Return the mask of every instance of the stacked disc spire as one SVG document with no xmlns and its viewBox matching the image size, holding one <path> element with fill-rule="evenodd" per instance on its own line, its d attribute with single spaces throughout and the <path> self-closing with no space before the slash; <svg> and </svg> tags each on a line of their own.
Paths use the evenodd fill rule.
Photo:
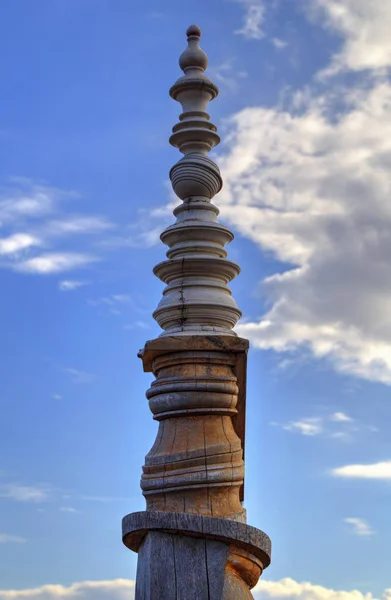
<svg viewBox="0 0 391 600">
<path fill-rule="evenodd" d="M 199 45 L 201 30 L 193 24 L 187 31 L 188 46 L 179 59 L 179 64 L 184 73 L 170 89 L 170 96 L 181 104 L 182 112 L 170 138 L 170 143 L 179 149 L 184 156 L 171 169 L 170 178 L 174 192 L 183 202 L 173 211 L 177 221 L 162 233 L 161 239 L 169 248 L 166 260 L 155 267 L 154 272 L 167 286 L 163 293 L 163 297 L 153 315 L 164 331 L 162 336 L 183 333 L 198 333 L 208 331 L 216 333 L 235 335 L 232 331 L 241 314 L 227 285 L 240 271 L 239 266 L 228 260 L 225 247 L 233 238 L 233 234 L 218 222 L 219 209 L 210 201 L 221 190 L 222 180 L 218 166 L 207 154 L 220 140 L 215 127 L 206 111 L 208 103 L 218 95 L 218 87 L 204 74 L 209 60 Z"/>
</svg>

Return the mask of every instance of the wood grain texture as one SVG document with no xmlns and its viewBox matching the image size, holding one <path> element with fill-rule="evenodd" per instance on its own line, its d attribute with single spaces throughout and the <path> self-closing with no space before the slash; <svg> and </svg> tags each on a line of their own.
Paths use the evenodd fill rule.
<svg viewBox="0 0 391 600">
<path fill-rule="evenodd" d="M 195 537 L 202 537 L 206 539 L 212 539 L 233 545 L 250 553 L 260 561 L 264 570 L 271 562 L 271 542 L 267 534 L 254 527 L 232 520 L 182 513 L 177 513 L 144 511 L 130 514 L 124 517 L 122 531 L 124 544 L 130 549 L 137 552 L 143 539 L 149 531 L 162 531 Z"/>
<path fill-rule="evenodd" d="M 151 531 L 146 535 L 139 549 L 135 600 L 222 600 L 225 581 L 225 572 L 229 550 L 229 546 L 221 542 L 161 532 Z"/>
<path fill-rule="evenodd" d="M 152 370 L 156 377 L 146 395 L 155 420 L 159 420 L 159 429 L 155 443 L 146 457 L 141 484 L 142 489 L 147 501 L 147 511 L 186 512 L 245 521 L 245 512 L 241 504 L 244 497 L 244 462 L 246 379 L 246 362 L 248 341 L 234 336 L 187 335 L 183 336 L 169 336 L 149 341 L 141 354 L 145 370 Z"/>
<path fill-rule="evenodd" d="M 172 335 L 147 341 L 143 349 L 139 351 L 138 355 L 142 360 L 145 372 L 151 372 L 154 358 L 163 354 L 178 351 L 190 351 L 194 350 L 219 351 L 236 353 L 247 352 L 249 347 L 249 340 L 235 336 L 215 335 L 201 333 L 197 335 Z"/>
</svg>

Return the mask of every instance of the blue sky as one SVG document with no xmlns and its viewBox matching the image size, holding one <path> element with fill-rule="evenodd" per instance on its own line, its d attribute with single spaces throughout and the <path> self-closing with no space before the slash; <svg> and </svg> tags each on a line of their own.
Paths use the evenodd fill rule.
<svg viewBox="0 0 391 600">
<path fill-rule="evenodd" d="M 202 45 L 209 56 L 209 75 L 220 87 L 220 97 L 209 106 L 223 140 L 214 154 L 222 169 L 225 187 L 216 199 L 223 220 L 236 234 L 228 255 L 242 266 L 242 274 L 231 286 L 244 315 L 237 332 L 251 340 L 248 380 L 248 425 L 246 459 L 246 504 L 249 520 L 272 537 L 274 557 L 256 593 L 257 598 L 310 598 L 328 600 L 367 600 L 391 598 L 389 564 L 391 473 L 390 420 L 391 351 L 390 300 L 391 155 L 390 8 L 383 0 L 200 0 L 195 2 L 100 0 L 4 0 L 0 1 L 0 281 L 0 327 L 2 331 L 0 453 L 0 600 L 34 595 L 37 600 L 60 598 L 131 598 L 136 560 L 121 544 L 121 516 L 145 508 L 139 485 L 141 466 L 157 432 L 144 395 L 150 381 L 136 355 L 145 342 L 160 333 L 151 316 L 163 288 L 151 270 L 165 255 L 157 234 L 171 222 L 172 199 L 167 172 L 180 155 L 167 142 L 180 107 L 168 97 L 168 89 L 180 74 L 176 61 L 185 46 L 185 29 L 194 21 L 203 29 Z"/>
</svg>

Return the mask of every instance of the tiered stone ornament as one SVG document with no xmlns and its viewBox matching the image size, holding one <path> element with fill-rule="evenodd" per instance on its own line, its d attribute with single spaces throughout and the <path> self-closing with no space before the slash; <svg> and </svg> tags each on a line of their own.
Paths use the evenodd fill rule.
<svg viewBox="0 0 391 600">
<path fill-rule="evenodd" d="M 159 338 L 148 342 L 140 353 L 145 371 L 152 371 L 156 378 L 147 394 L 153 417 L 159 424 L 157 438 L 146 459 L 140 484 L 148 506 L 146 512 L 129 514 L 123 521 L 123 539 L 126 546 L 139 553 L 135 600 L 204 600 L 239 600 L 252 597 L 250 591 L 270 562 L 270 540 L 264 533 L 246 525 L 246 513 L 242 506 L 244 485 L 245 388 L 248 341 L 238 337 L 233 329 L 241 315 L 227 284 L 241 271 L 236 264 L 228 260 L 225 247 L 233 238 L 233 234 L 217 220 L 219 212 L 211 200 L 222 188 L 222 179 L 217 164 L 206 155 L 221 140 L 206 111 L 208 102 L 217 96 L 218 88 L 204 73 L 209 60 L 199 45 L 201 31 L 193 24 L 187 31 L 188 47 L 181 56 L 179 63 L 184 73 L 171 88 L 170 95 L 181 104 L 183 111 L 169 141 L 185 155 L 171 168 L 170 177 L 174 191 L 183 202 L 173 211 L 177 221 L 162 233 L 161 239 L 168 246 L 167 259 L 156 266 L 153 272 L 167 285 L 154 316 L 163 331 Z"/>
</svg>

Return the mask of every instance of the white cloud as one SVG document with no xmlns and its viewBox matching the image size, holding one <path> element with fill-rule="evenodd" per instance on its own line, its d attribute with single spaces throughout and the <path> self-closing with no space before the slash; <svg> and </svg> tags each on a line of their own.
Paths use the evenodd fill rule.
<svg viewBox="0 0 391 600">
<path fill-rule="evenodd" d="M 334 74 L 340 70 L 349 69 L 355 71 L 384 68 L 391 66 L 391 37 L 389 33 L 389 25 L 391 21 L 391 4 L 385 0 L 315 0 L 307 5 L 311 15 L 319 18 L 319 22 L 326 25 L 333 31 L 342 37 L 342 48 L 334 57 L 330 66 L 326 68 L 323 74 L 328 75 Z"/>
<path fill-rule="evenodd" d="M 227 88 L 232 92 L 237 92 L 240 88 L 240 82 L 248 76 L 248 73 L 235 67 L 235 61 L 231 59 L 232 60 L 227 60 L 219 65 L 215 66 L 211 66 L 208 70 L 208 76 L 219 85 L 225 86 Z"/>
<path fill-rule="evenodd" d="M 266 8 L 263 0 L 234 0 L 242 5 L 245 11 L 242 27 L 234 32 L 250 39 L 260 39 L 264 37 L 264 33 L 262 27 L 265 16 Z"/>
<path fill-rule="evenodd" d="M 347 423 L 348 422 L 352 422 L 352 418 L 347 415 L 346 413 L 340 412 L 336 412 L 331 416 L 331 420 L 337 422 L 343 422 Z"/>
<path fill-rule="evenodd" d="M 53 394 L 52 397 L 55 400 L 62 400 L 63 396 L 59 394 Z"/>
<path fill-rule="evenodd" d="M 127 497 L 103 496 L 85 495 L 81 496 L 81 500 L 89 502 L 107 503 L 116 502 L 126 502 L 130 499 Z"/>
<path fill-rule="evenodd" d="M 125 248 L 148 249 L 160 243 L 160 235 L 165 227 L 172 223 L 172 211 L 180 202 L 173 192 L 170 183 L 166 182 L 165 186 L 167 189 L 171 200 L 165 205 L 160 206 L 150 209 L 139 209 L 137 213 L 137 218 L 128 226 L 126 231 L 120 236 L 116 236 L 108 237 L 99 244 L 103 247 L 112 249 Z"/>
<path fill-rule="evenodd" d="M 288 600 L 292 599 L 303 600 L 375 600 L 371 593 L 365 594 L 357 590 L 346 591 L 344 590 L 336 590 L 313 584 L 309 582 L 298 582 L 290 578 L 286 578 L 279 581 L 269 581 L 261 579 L 253 591 L 255 599 L 259 600 L 265 598 L 275 598 L 279 600 Z"/>
<path fill-rule="evenodd" d="M 51 221 L 45 227 L 47 233 L 51 235 L 85 234 L 94 234 L 114 228 L 114 224 L 104 217 L 96 216 L 75 216 Z"/>
<path fill-rule="evenodd" d="M 307 436 L 316 436 L 321 434 L 331 438 L 343 440 L 347 441 L 352 439 L 352 431 L 360 431 L 360 427 L 356 425 L 352 426 L 353 419 L 343 412 L 335 412 L 335 414 L 304 418 L 301 418 L 285 423 L 272 422 L 271 425 L 281 427 L 283 430 Z M 335 430 L 334 426 L 342 427 L 342 430 Z M 333 423 L 337 425 L 330 425 Z"/>
<path fill-rule="evenodd" d="M 5 238 L 0 239 L 0 255 L 13 254 L 34 246 L 38 246 L 42 243 L 38 238 L 29 234 L 23 233 L 17 233 Z"/>
<path fill-rule="evenodd" d="M 368 523 L 364 519 L 351 517 L 349 518 L 345 518 L 343 521 L 352 527 L 352 531 L 355 535 L 360 536 L 370 536 L 374 534 L 374 532 Z"/>
<path fill-rule="evenodd" d="M 141 249 L 148 249 L 160 243 L 160 235 L 164 227 L 164 222 L 161 221 L 152 228 L 151 225 L 145 218 L 141 217 L 134 226 L 134 230 L 129 234 L 108 238 L 102 241 L 99 245 L 105 248 L 116 249 L 127 248 L 140 250 Z M 167 223 L 168 225 L 169 219 L 168 218 Z"/>
<path fill-rule="evenodd" d="M 11 535 L 3 533 L 0 533 L 0 544 L 17 543 L 25 543 L 27 540 L 24 538 L 19 536 Z"/>
<path fill-rule="evenodd" d="M 50 497 L 50 489 L 46 486 L 32 486 L 9 483 L 0 485 L 0 498 L 8 498 L 16 501 L 27 502 L 46 502 Z"/>
<path fill-rule="evenodd" d="M 2 230 L 0 241 L 0 268 L 9 268 L 21 273 L 40 274 L 51 274 L 81 268 L 99 259 L 84 250 L 79 251 L 73 246 L 70 251 L 64 251 L 58 247 L 59 242 L 78 235 L 78 244 L 82 244 L 84 239 L 89 233 L 100 236 L 115 225 L 106 218 L 98 215 L 65 214 L 66 201 L 78 198 L 77 193 L 62 190 L 22 178 L 12 178 L 5 187 L 0 187 L 0 226 Z"/>
<path fill-rule="evenodd" d="M 36 600 L 134 600 L 135 584 L 132 580 L 119 579 L 110 581 L 88 581 L 74 584 L 70 586 L 54 585 L 46 585 L 41 587 L 21 590 L 0 590 L 0 600 L 22 600 L 27 599 Z M 357 590 L 346 591 L 342 590 L 335 590 L 307 582 L 298 582 L 290 578 L 286 578 L 279 581 L 270 581 L 261 579 L 252 592 L 255 599 L 274 598 L 280 600 L 376 600 L 370 592 L 365 594 Z M 389 597 L 386 590 L 384 600 Z"/>
<path fill-rule="evenodd" d="M 46 585 L 36 588 L 17 590 L 0 590 L 0 600 L 24 600 L 24 599 L 37 600 L 130 600 L 134 599 L 135 583 L 129 580 L 119 579 L 108 581 L 87 581 L 74 584 L 70 586 L 54 585 Z"/>
<path fill-rule="evenodd" d="M 63 370 L 70 375 L 74 383 L 79 384 L 89 383 L 93 380 L 95 376 L 93 374 L 85 372 L 82 371 L 77 369 L 68 367 Z"/>
<path fill-rule="evenodd" d="M 331 438 L 336 439 L 347 442 L 352 440 L 353 439 L 351 433 L 349 433 L 345 431 L 337 431 L 330 434 L 330 436 Z"/>
<path fill-rule="evenodd" d="M 49 274 L 58 273 L 84 267 L 98 260 L 97 257 L 89 255 L 69 252 L 61 253 L 49 253 L 27 259 L 17 263 L 13 267 L 14 269 L 21 272 L 36 274 Z"/>
<path fill-rule="evenodd" d="M 87 300 L 88 304 L 95 307 L 106 307 L 111 314 L 118 315 L 122 314 L 122 310 L 124 305 L 128 305 L 132 303 L 132 299 L 129 295 L 125 294 L 111 294 L 113 295 L 103 297 L 96 299 L 91 299 Z"/>
<path fill-rule="evenodd" d="M 60 198 L 66 196 L 70 197 L 75 196 L 75 192 L 65 192 L 52 187 L 37 184 L 25 178 L 13 178 L 10 183 L 4 188 L 0 188 L 0 224 L 19 222 L 26 219 L 35 219 L 53 213 Z"/>
<path fill-rule="evenodd" d="M 126 330 L 141 329 L 150 329 L 151 327 L 150 323 L 145 321 L 138 320 L 133 323 L 128 324 L 124 325 L 124 329 Z"/>
<path fill-rule="evenodd" d="M 346 478 L 368 479 L 381 480 L 391 480 L 391 461 L 386 461 L 372 464 L 356 464 L 348 465 L 333 469 L 332 473 L 334 476 Z"/>
<path fill-rule="evenodd" d="M 79 512 L 78 510 L 72 507 L 64 506 L 65 507 L 60 507 L 60 511 L 63 512 L 69 513 L 73 514 Z"/>
<path fill-rule="evenodd" d="M 272 41 L 273 45 L 279 50 L 286 48 L 288 46 L 288 42 L 285 41 L 278 38 L 273 38 Z"/>
<path fill-rule="evenodd" d="M 306 94 L 296 94 L 289 109 L 248 108 L 238 113 L 227 122 L 226 149 L 219 162 L 226 183 L 216 202 L 222 207 L 222 215 L 244 235 L 291 268 L 265 279 L 262 288 L 271 309 L 258 320 L 242 324 L 236 329 L 239 334 L 250 338 L 256 347 L 279 351 L 295 351 L 307 347 L 316 358 L 327 358 L 339 371 L 391 384 L 391 328 L 389 317 L 391 298 L 391 237 L 391 210 L 389 199 L 391 192 L 391 85 L 387 82 L 378 82 L 370 88 L 351 90 L 341 88 L 317 97 Z"/>
<path fill-rule="evenodd" d="M 296 432 L 306 436 L 313 436 L 318 435 L 323 432 L 322 418 L 308 418 L 298 421 L 294 421 L 284 425 L 282 425 L 282 428 L 287 431 Z"/>
<path fill-rule="evenodd" d="M 84 286 L 89 285 L 90 282 L 86 281 L 76 280 L 63 280 L 59 282 L 58 286 L 61 291 L 72 291 L 79 288 Z"/>
<path fill-rule="evenodd" d="M 131 297 L 127 294 L 113 294 L 109 299 L 107 298 L 103 299 L 108 303 L 113 302 L 126 303 L 130 301 L 131 301 Z"/>
</svg>

